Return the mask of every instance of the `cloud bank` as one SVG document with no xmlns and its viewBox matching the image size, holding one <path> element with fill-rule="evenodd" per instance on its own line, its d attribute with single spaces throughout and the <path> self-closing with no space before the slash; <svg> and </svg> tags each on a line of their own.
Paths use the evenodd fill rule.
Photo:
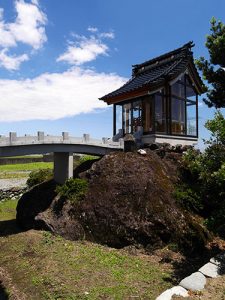
<svg viewBox="0 0 225 300">
<path fill-rule="evenodd" d="M 53 120 L 77 115 L 83 113 L 88 113 L 100 108 L 105 108 L 107 104 L 97 99 L 122 85 L 128 80 L 115 74 L 100 73 L 89 68 L 83 68 L 82 65 L 95 60 L 101 55 L 108 55 L 109 48 L 105 40 L 114 39 L 114 34 L 112 31 L 108 32 L 100 32 L 98 28 L 91 26 L 87 28 L 88 36 L 72 34 L 72 41 L 69 41 L 64 52 L 58 56 L 57 61 L 59 63 L 63 62 L 69 65 L 67 71 L 56 73 L 51 72 L 42 74 L 32 79 L 28 78 L 22 79 L 0 79 L 0 94 L 2 95 L 0 103 L 0 122 L 24 121 L 33 120 Z M 30 59 L 30 53 L 11 54 L 12 50 L 18 49 L 21 43 L 30 46 L 31 51 L 40 49 L 47 40 L 45 30 L 45 26 L 47 22 L 47 17 L 40 9 L 38 0 L 32 0 L 28 3 L 23 0 L 15 0 L 15 5 L 16 17 L 14 22 L 8 23 L 4 21 L 4 11 L 0 8 L 0 66 L 10 71 L 18 70 L 22 63 Z"/>
<path fill-rule="evenodd" d="M 127 79 L 114 74 L 99 73 L 89 70 L 85 70 L 77 67 L 62 73 L 47 73 L 33 79 L 17 80 L 8 80 L 4 79 L 0 80 L 0 92 L 3 96 L 0 102 L 0 122 L 35 120 L 53 120 L 66 117 L 74 116 L 83 113 L 88 113 L 100 108 L 106 107 L 106 103 L 97 99 L 100 97 L 124 84 Z"/>
<path fill-rule="evenodd" d="M 4 21 L 4 10 L 0 7 L 0 66 L 5 68 L 8 70 L 18 70 L 22 62 L 23 62 L 29 59 L 28 54 L 15 55 L 9 54 L 10 50 L 17 47 L 21 43 L 29 46 L 33 49 L 36 50 L 40 49 L 47 40 L 44 24 L 45 26 L 47 22 L 47 16 L 42 12 L 40 8 L 37 0 L 34 0 L 29 3 L 24 2 L 24 0 L 16 0 L 15 2 L 16 17 L 14 22 L 8 23 Z"/>
<path fill-rule="evenodd" d="M 113 39 L 115 36 L 113 32 L 102 32 L 104 33 L 99 32 L 98 28 L 94 27 L 88 27 L 87 30 L 93 34 L 90 37 L 82 36 L 75 34 L 73 34 L 75 41 L 69 41 L 66 51 L 57 58 L 57 62 L 63 61 L 69 64 L 78 66 L 91 61 L 95 60 L 99 55 L 103 55 L 107 56 L 109 49 L 105 42 L 102 40 L 107 39 Z"/>
</svg>

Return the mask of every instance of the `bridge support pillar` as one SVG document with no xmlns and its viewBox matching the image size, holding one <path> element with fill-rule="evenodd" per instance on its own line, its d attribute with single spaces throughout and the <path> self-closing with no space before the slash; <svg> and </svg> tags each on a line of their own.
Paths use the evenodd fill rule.
<svg viewBox="0 0 225 300">
<path fill-rule="evenodd" d="M 73 177 L 73 153 L 71 152 L 54 152 L 54 180 L 58 183 L 62 184 L 68 179 Z"/>
</svg>

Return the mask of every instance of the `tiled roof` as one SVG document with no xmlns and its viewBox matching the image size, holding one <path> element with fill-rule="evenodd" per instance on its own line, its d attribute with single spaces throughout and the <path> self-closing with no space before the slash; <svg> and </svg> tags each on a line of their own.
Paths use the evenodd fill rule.
<svg viewBox="0 0 225 300">
<path fill-rule="evenodd" d="M 132 92 L 145 87 L 146 86 L 148 87 L 157 86 L 164 83 L 166 79 L 172 79 L 179 75 L 187 69 L 189 63 L 191 63 L 194 68 L 196 75 L 200 85 L 204 85 L 203 84 L 194 65 L 193 58 L 193 54 L 191 48 L 194 46 L 192 42 L 189 42 L 182 47 L 150 60 L 143 63 L 139 64 L 133 66 L 132 78 L 120 88 L 100 98 L 100 100 L 104 100 L 106 101 L 115 97 L 120 96 L 127 93 Z"/>
</svg>

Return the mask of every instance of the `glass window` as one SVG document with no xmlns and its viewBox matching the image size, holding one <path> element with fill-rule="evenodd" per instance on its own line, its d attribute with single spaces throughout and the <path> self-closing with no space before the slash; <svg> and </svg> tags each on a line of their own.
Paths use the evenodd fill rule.
<svg viewBox="0 0 225 300">
<path fill-rule="evenodd" d="M 178 81 L 172 85 L 171 88 L 171 93 L 172 95 L 177 96 L 181 98 L 185 98 L 185 85 L 180 82 L 182 81 Z"/>
<path fill-rule="evenodd" d="M 142 101 L 140 100 L 137 101 L 133 102 L 133 120 L 132 124 L 133 128 L 132 127 L 134 133 L 135 132 L 137 131 L 139 126 L 142 126 Z"/>
<path fill-rule="evenodd" d="M 180 99 L 172 98 L 171 101 L 171 118 L 172 116 L 171 124 L 172 134 L 185 134 L 185 101 Z"/>
<path fill-rule="evenodd" d="M 185 75 L 176 82 L 171 86 L 171 128 L 172 134 L 177 134 L 197 136 L 197 127 L 196 125 L 197 123 L 196 107 L 197 99 L 195 90 L 189 77 L 186 73 Z"/>
<path fill-rule="evenodd" d="M 130 133 L 131 133 L 131 114 L 132 116 L 131 111 L 131 103 L 128 103 L 123 105 L 123 126 L 124 132 L 125 134 Z"/>
<path fill-rule="evenodd" d="M 122 106 L 120 105 L 116 105 L 116 133 L 118 133 L 119 129 L 122 129 Z"/>
<path fill-rule="evenodd" d="M 153 130 L 153 101 L 154 97 L 152 96 L 148 96 L 144 98 L 143 103 L 143 129 L 145 133 L 152 132 Z"/>
<path fill-rule="evenodd" d="M 197 134 L 197 123 L 196 108 L 196 104 L 191 101 L 188 101 L 187 99 L 187 131 L 187 135 L 196 136 Z"/>
<path fill-rule="evenodd" d="M 189 86 L 186 86 L 186 98 L 188 98 L 192 100 L 196 101 L 196 94 L 193 88 Z"/>
<path fill-rule="evenodd" d="M 154 95 L 155 99 L 155 130 L 156 132 L 165 133 L 166 131 L 166 103 L 165 98 L 163 94 L 164 93 L 157 93 Z"/>
</svg>

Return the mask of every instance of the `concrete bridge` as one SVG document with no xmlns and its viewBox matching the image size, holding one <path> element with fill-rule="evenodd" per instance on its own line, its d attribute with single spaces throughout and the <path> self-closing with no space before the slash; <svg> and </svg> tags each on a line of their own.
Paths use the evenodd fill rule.
<svg viewBox="0 0 225 300">
<path fill-rule="evenodd" d="M 84 134 L 83 137 L 70 137 L 67 132 L 63 132 L 61 136 L 55 136 L 45 135 L 44 132 L 38 132 L 36 136 L 25 135 L 25 136 L 19 138 L 15 132 L 10 132 L 8 137 L 0 135 L 0 157 L 5 157 L 38 154 L 54 153 L 54 178 L 57 183 L 64 183 L 69 178 L 73 177 L 73 153 L 88 154 L 92 155 L 103 156 L 113 151 L 119 151 L 123 150 L 124 146 L 122 138 L 119 142 L 114 142 L 110 139 L 104 138 L 101 140 L 91 138 L 89 134 Z"/>
</svg>

